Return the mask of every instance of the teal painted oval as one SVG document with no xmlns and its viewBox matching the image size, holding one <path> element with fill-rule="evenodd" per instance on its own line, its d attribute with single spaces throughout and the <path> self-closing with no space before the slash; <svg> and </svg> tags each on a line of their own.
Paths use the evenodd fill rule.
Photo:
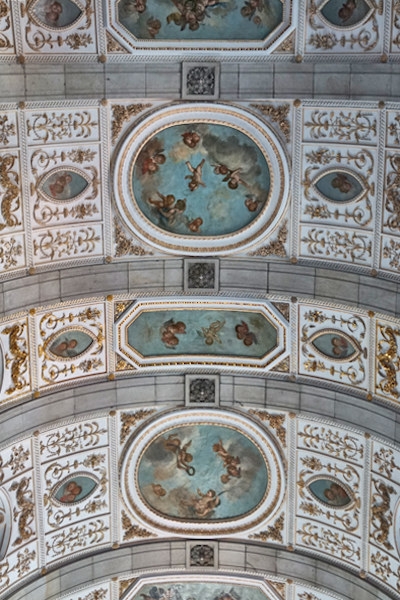
<svg viewBox="0 0 400 600">
<path fill-rule="evenodd" d="M 81 175 L 75 171 L 69 170 L 58 170 L 50 173 L 39 187 L 46 195 L 55 200 L 62 201 L 71 200 L 81 194 L 89 185 L 87 180 Z"/>
<path fill-rule="evenodd" d="M 85 475 L 76 475 L 65 480 L 58 488 L 54 495 L 55 499 L 64 504 L 71 504 L 79 502 L 87 498 L 94 491 L 98 484 L 99 483 L 92 478 Z"/>
<path fill-rule="evenodd" d="M 44 27 L 49 28 L 62 29 L 70 26 L 82 16 L 82 10 L 71 0 L 38 0 L 31 9 L 31 11 L 34 16 Z"/>
<path fill-rule="evenodd" d="M 48 350 L 54 355 L 61 358 L 73 358 L 82 354 L 88 350 L 94 341 L 92 337 L 83 331 L 81 330 L 71 328 L 67 328 L 62 330 L 49 345 Z"/>
<path fill-rule="evenodd" d="M 348 494 L 343 486 L 337 481 L 330 479 L 320 478 L 322 479 L 316 479 L 308 485 L 310 491 L 318 500 L 333 507 L 343 507 L 348 505 L 353 500 Z"/>
<path fill-rule="evenodd" d="M 315 184 L 316 189 L 329 201 L 340 203 L 341 202 L 348 202 L 360 195 L 363 190 L 363 187 L 358 179 L 346 171 L 336 171 L 334 172 L 330 172 L 321 177 Z"/>
<path fill-rule="evenodd" d="M 328 333 L 323 333 L 316 337 L 312 342 L 316 349 L 327 357 L 338 360 L 339 359 L 351 359 L 357 352 L 357 348 L 352 344 L 347 336 L 343 336 L 340 332 L 326 332 Z"/>
<path fill-rule="evenodd" d="M 231 234 L 247 227 L 259 216 L 269 199 L 270 183 L 270 173 L 266 159 L 257 144 L 245 134 L 231 126 L 200 122 L 167 127 L 150 138 L 136 157 L 132 177 L 132 184 L 135 201 L 139 210 L 156 227 L 178 236 L 213 237 Z"/>
<path fill-rule="evenodd" d="M 147 446 L 138 463 L 137 472 L 137 485 L 145 503 L 159 514 L 169 518 L 193 521 L 225 520 L 243 517 L 254 511 L 264 498 L 268 487 L 268 472 L 265 460 L 257 446 L 247 437 L 235 429 L 215 424 L 203 424 L 195 423 L 169 429 L 159 435 Z"/>
<path fill-rule="evenodd" d="M 371 8 L 365 0 L 330 0 L 321 8 L 321 13 L 325 18 L 328 21 L 334 25 L 340 27 L 349 27 L 354 26 L 361 22 L 367 15 L 370 12 Z"/>
</svg>

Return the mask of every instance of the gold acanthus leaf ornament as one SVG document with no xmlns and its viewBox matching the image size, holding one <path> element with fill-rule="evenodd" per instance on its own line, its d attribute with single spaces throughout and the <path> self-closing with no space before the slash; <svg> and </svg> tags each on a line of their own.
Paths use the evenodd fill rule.
<svg viewBox="0 0 400 600">
<path fill-rule="evenodd" d="M 111 129 L 112 143 L 115 143 L 120 133 L 125 122 L 145 110 L 151 107 L 151 104 L 147 104 L 137 103 L 139 104 L 121 105 L 113 105 L 112 107 L 113 119 Z"/>
<path fill-rule="evenodd" d="M 141 409 L 133 413 L 121 413 L 121 421 L 120 444 L 124 443 L 130 432 L 132 428 L 136 426 L 138 422 L 148 417 L 156 412 L 155 409 Z"/>
<path fill-rule="evenodd" d="M 281 227 L 278 232 L 277 238 L 265 246 L 258 249 L 250 254 L 252 256 L 266 256 L 275 255 L 283 258 L 287 256 L 287 252 L 285 246 L 286 241 L 287 243 L 288 234 L 287 221 L 285 221 Z"/>
<path fill-rule="evenodd" d="M 276 106 L 265 104 L 252 104 L 251 107 L 259 111 L 265 116 L 269 117 L 273 123 L 277 123 L 281 131 L 284 135 L 288 143 L 290 140 L 290 123 L 287 117 L 288 117 L 290 110 L 290 106 L 291 105 L 287 104 Z"/>
<path fill-rule="evenodd" d="M 264 410 L 250 409 L 249 413 L 254 415 L 262 421 L 267 421 L 272 429 L 274 429 L 278 438 L 281 442 L 284 447 L 286 447 L 286 429 L 282 426 L 285 422 L 286 416 L 281 414 L 279 415 L 271 414 Z"/>
<path fill-rule="evenodd" d="M 25 328 L 25 323 L 15 323 L 2 330 L 3 334 L 9 335 L 9 348 L 10 356 L 7 352 L 5 359 L 5 365 L 7 369 L 11 365 L 11 377 L 13 385 L 6 389 L 6 393 L 10 395 L 16 391 L 21 390 L 28 385 L 24 375 L 28 369 L 27 361 L 29 354 L 27 350 L 27 341 L 22 335 Z"/>
<path fill-rule="evenodd" d="M 154 534 L 139 526 L 132 523 L 125 511 L 122 511 L 122 515 L 121 518 L 122 522 L 122 526 L 124 530 L 123 540 L 126 541 L 137 538 L 144 538 L 155 537 Z"/>
<path fill-rule="evenodd" d="M 249 535 L 249 539 L 257 539 L 263 542 L 270 540 L 278 542 L 283 543 L 282 533 L 284 526 L 284 513 L 275 521 L 274 525 L 267 526 L 267 529 L 259 533 Z"/>
<path fill-rule="evenodd" d="M 14 166 L 16 157 L 9 154 L 0 157 L 0 187 L 5 190 L 1 198 L 1 202 L 0 207 L 3 223 L 0 223 L 0 231 L 1 231 L 8 227 L 10 228 L 21 224 L 18 220 L 13 211 L 18 210 L 20 206 L 20 197 L 19 199 L 20 190 L 17 184 L 19 179 L 17 173 L 12 170 Z"/>
</svg>

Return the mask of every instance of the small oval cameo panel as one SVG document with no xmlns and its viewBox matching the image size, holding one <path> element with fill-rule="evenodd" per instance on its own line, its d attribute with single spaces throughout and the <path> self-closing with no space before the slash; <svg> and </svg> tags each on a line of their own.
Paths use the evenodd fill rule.
<svg viewBox="0 0 400 600">
<path fill-rule="evenodd" d="M 325 200 L 336 203 L 341 203 L 350 202 L 356 199 L 364 192 L 365 188 L 362 184 L 361 180 L 353 174 L 348 171 L 334 170 L 321 175 L 314 183 L 316 189 Z"/>
<path fill-rule="evenodd" d="M 84 474 L 80 474 L 68 478 L 59 484 L 56 488 L 53 496 L 55 500 L 62 504 L 75 504 L 84 500 L 93 493 L 98 486 L 98 481 L 92 477 Z"/>
<path fill-rule="evenodd" d="M 80 329 L 66 328 L 49 339 L 45 347 L 46 353 L 62 359 L 74 358 L 88 351 L 91 346 L 95 341 L 89 331 Z"/>
<path fill-rule="evenodd" d="M 329 330 L 331 331 L 320 332 L 311 339 L 311 342 L 313 346 L 320 354 L 333 360 L 347 361 L 351 361 L 357 358 L 362 351 L 357 341 L 349 336 L 340 331 Z"/>
<path fill-rule="evenodd" d="M 84 13 L 81 7 L 72 0 L 36 0 L 28 10 L 29 15 L 38 25 L 48 29 L 57 29 L 57 30 L 69 28 L 80 20 Z"/>
<path fill-rule="evenodd" d="M 339 508 L 343 508 L 349 505 L 353 500 L 350 490 L 346 489 L 339 481 L 331 479 L 319 478 L 314 480 L 309 484 L 308 489 L 315 498 L 326 505 Z"/>
<path fill-rule="evenodd" d="M 339 28 L 351 28 L 359 25 L 368 19 L 373 9 L 367 0 L 327 0 L 320 9 L 320 13 L 324 20 L 328 22 L 329 24 Z"/>
<path fill-rule="evenodd" d="M 44 176 L 38 188 L 41 193 L 51 200 L 60 201 L 71 201 L 81 196 L 85 191 L 89 185 L 89 182 L 82 172 L 78 170 L 66 169 L 54 169 Z"/>
</svg>

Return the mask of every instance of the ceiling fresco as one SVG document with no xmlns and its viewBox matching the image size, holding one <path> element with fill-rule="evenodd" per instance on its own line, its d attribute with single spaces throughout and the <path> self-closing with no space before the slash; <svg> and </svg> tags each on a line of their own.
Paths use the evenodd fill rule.
<svg viewBox="0 0 400 600">
<path fill-rule="evenodd" d="M 289 186 L 288 168 L 284 149 L 274 131 L 266 128 L 250 113 L 234 107 L 205 103 L 173 107 L 159 110 L 157 122 L 151 113 L 123 142 L 115 164 L 114 175 L 115 197 L 122 219 L 134 234 L 162 250 L 192 253 L 231 252 L 256 240 L 275 228 L 287 206 Z"/>
<path fill-rule="evenodd" d="M 273 439 L 269 439 L 260 428 L 232 413 L 217 412 L 209 410 L 206 415 L 200 411 L 175 413 L 151 424 L 126 450 L 122 466 L 123 492 L 127 509 L 133 518 L 177 534 L 188 533 L 195 536 L 204 534 L 219 535 L 246 529 L 272 516 L 284 493 L 284 466 Z"/>
</svg>

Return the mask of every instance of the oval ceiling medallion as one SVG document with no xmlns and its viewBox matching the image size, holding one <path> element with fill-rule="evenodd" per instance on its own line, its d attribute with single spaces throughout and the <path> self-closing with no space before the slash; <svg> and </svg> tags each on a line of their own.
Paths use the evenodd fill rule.
<svg viewBox="0 0 400 600">
<path fill-rule="evenodd" d="M 47 28 L 59 30 L 69 28 L 80 20 L 84 13 L 82 8 L 72 0 L 36 0 L 29 9 L 29 14 L 38 25 Z"/>
<path fill-rule="evenodd" d="M 49 199 L 63 202 L 73 200 L 82 195 L 89 185 L 89 182 L 84 173 L 76 169 L 53 169 L 43 177 L 38 187 L 38 190 Z"/>
<path fill-rule="evenodd" d="M 313 182 L 315 187 L 324 199 L 334 203 L 351 202 L 357 198 L 365 191 L 365 187 L 359 177 L 357 177 L 348 170 L 333 170 L 324 173 Z"/>
<path fill-rule="evenodd" d="M 93 476 L 82 472 L 83 473 L 76 473 L 72 476 L 66 478 L 55 487 L 52 497 L 58 502 L 62 504 L 76 504 L 88 498 L 95 490 L 98 487 L 99 483 Z"/>
<path fill-rule="evenodd" d="M 125 222 L 135 235 L 160 249 L 182 254 L 225 254 L 255 243 L 274 229 L 285 211 L 289 186 L 289 173 L 282 149 L 274 134 L 252 116 L 239 109 L 206 104 L 185 105 L 164 109 L 145 119 L 123 145 L 117 158 L 115 172 L 115 194 L 119 210 Z"/>
<path fill-rule="evenodd" d="M 361 354 L 361 349 L 358 341 L 339 330 L 322 330 L 310 339 L 311 342 L 314 347 L 320 354 L 333 360 L 344 361 L 348 362 L 357 358 Z"/>
<path fill-rule="evenodd" d="M 226 0 L 222 2 L 218 0 L 163 0 L 119 0 L 117 9 L 118 21 L 125 29 L 137 39 L 146 40 L 154 39 L 163 40 L 262 40 L 268 37 L 283 21 L 283 0 Z"/>
<path fill-rule="evenodd" d="M 367 20 L 374 9 L 367 0 L 327 0 L 325 4 L 319 9 L 322 17 L 331 25 L 333 25 L 339 28 L 350 28 L 358 26 Z"/>
<path fill-rule="evenodd" d="M 283 489 L 283 474 L 281 460 L 272 442 L 259 427 L 237 415 L 214 411 L 184 411 L 162 418 L 145 428 L 127 451 L 123 465 L 124 491 L 127 503 L 135 515 L 148 524 L 176 533 L 186 533 L 189 527 L 191 535 L 208 531 L 214 534 L 238 531 L 256 524 L 270 516 L 280 500 Z"/>
<path fill-rule="evenodd" d="M 331 507 L 344 508 L 354 501 L 353 496 L 349 488 L 334 478 L 329 478 L 319 477 L 312 480 L 308 485 L 309 490 L 314 497 L 322 503 Z"/>
<path fill-rule="evenodd" d="M 44 349 L 47 354 L 57 360 L 72 359 L 81 355 L 89 350 L 89 349 L 95 341 L 95 339 L 89 330 L 83 328 L 67 327 L 49 337 L 44 346 Z"/>
</svg>

